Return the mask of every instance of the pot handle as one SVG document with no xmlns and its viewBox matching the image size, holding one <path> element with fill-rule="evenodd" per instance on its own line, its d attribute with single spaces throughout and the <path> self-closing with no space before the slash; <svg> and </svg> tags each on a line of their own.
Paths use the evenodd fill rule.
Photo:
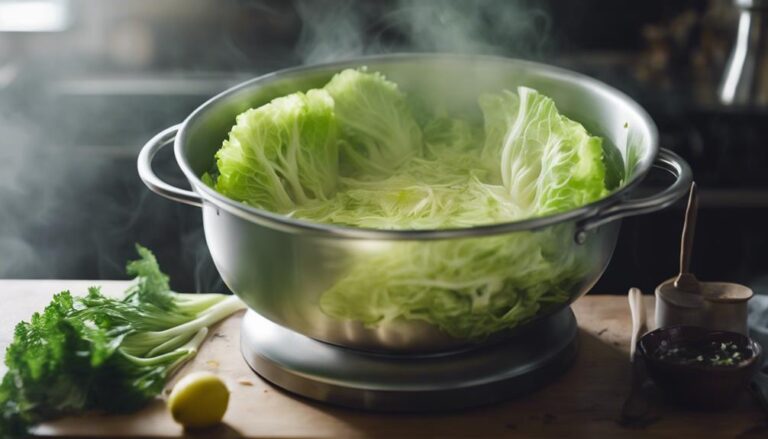
<svg viewBox="0 0 768 439">
<path fill-rule="evenodd" d="M 675 176 L 675 181 L 668 187 L 656 194 L 645 198 L 622 200 L 599 211 L 593 216 L 578 223 L 575 238 L 578 243 L 586 242 L 587 232 L 595 229 L 600 226 L 621 218 L 653 212 L 665 208 L 684 196 L 690 188 L 692 180 L 692 172 L 688 164 L 677 154 L 667 149 L 661 148 L 653 167 L 665 170 Z"/>
<path fill-rule="evenodd" d="M 137 167 L 139 176 L 146 186 L 152 191 L 166 198 L 183 203 L 199 207 L 202 207 L 202 199 L 196 192 L 179 188 L 171 185 L 161 180 L 154 172 L 152 168 L 152 162 L 157 153 L 165 146 L 172 144 L 182 124 L 178 124 L 165 129 L 156 135 L 143 146 L 139 154 L 137 161 Z"/>
</svg>

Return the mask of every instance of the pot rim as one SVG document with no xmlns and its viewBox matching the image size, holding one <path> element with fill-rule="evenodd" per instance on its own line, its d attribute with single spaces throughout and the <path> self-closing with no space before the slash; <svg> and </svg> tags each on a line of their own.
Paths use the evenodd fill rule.
<svg viewBox="0 0 768 439">
<path fill-rule="evenodd" d="M 214 96 L 194 110 L 181 124 L 175 139 L 174 152 L 177 163 L 195 191 L 201 196 L 202 200 L 246 220 L 290 232 L 313 233 L 341 238 L 391 240 L 420 240 L 476 237 L 497 235 L 512 232 L 537 230 L 565 222 L 583 219 L 594 215 L 607 207 L 618 203 L 645 178 L 658 154 L 658 132 L 655 124 L 648 113 L 630 97 L 617 89 L 586 75 L 563 68 L 537 62 L 499 56 L 449 53 L 402 53 L 356 57 L 338 61 L 281 69 L 238 84 Z M 630 180 L 605 197 L 583 206 L 566 211 L 512 222 L 496 223 L 463 228 L 404 230 L 389 230 L 320 223 L 293 218 L 248 205 L 227 197 L 208 187 L 192 169 L 182 150 L 188 136 L 187 128 L 220 101 L 244 89 L 321 69 L 334 68 L 339 70 L 364 65 L 369 62 L 397 62 L 428 59 L 462 59 L 466 62 L 481 62 L 512 63 L 543 71 L 556 78 L 587 87 L 598 93 L 619 99 L 640 117 L 649 135 L 648 147 L 650 151 L 647 159 L 639 162 Z"/>
</svg>

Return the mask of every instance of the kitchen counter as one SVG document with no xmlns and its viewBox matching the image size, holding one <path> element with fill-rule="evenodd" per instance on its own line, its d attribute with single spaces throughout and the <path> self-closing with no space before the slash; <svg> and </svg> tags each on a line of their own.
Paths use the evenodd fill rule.
<svg viewBox="0 0 768 439">
<path fill-rule="evenodd" d="M 239 354 L 239 325 L 243 313 L 236 314 L 215 328 L 197 356 L 180 374 L 193 370 L 210 370 L 224 377 L 232 393 L 224 425 L 215 429 L 188 435 L 192 437 L 359 437 L 363 436 L 416 437 L 482 436 L 559 437 L 567 436 L 597 438 L 620 437 L 768 437 L 766 417 L 746 393 L 736 407 L 722 413 L 701 413 L 669 406 L 658 400 L 659 418 L 642 427 L 624 428 L 618 422 L 620 409 L 628 391 L 630 374 L 628 359 L 630 320 L 626 297 L 589 295 L 572 305 L 580 326 L 580 353 L 575 365 L 566 373 L 541 390 L 521 399 L 469 410 L 427 415 L 378 414 L 329 406 L 292 396 L 270 385 L 251 372 Z M 38 426 L 34 433 L 41 436 L 164 437 L 181 437 L 185 432 L 167 414 L 163 401 L 158 399 L 138 413 L 122 416 L 93 415 L 64 419 Z M 18 320 L 28 318 L 33 311 L 41 310 L 55 292 L 68 288 L 74 294 L 83 294 L 88 286 L 98 283 L 106 294 L 119 294 L 129 283 L 124 281 L 0 280 L 0 293 L 5 299 L 0 311 L 0 347 L 3 351 L 12 338 L 13 327 Z M 648 296 L 645 303 L 651 311 L 653 298 Z"/>
</svg>

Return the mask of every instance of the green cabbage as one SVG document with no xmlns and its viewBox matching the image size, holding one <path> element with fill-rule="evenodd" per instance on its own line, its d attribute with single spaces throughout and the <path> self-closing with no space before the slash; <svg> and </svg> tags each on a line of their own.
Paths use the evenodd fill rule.
<svg viewBox="0 0 768 439">
<path fill-rule="evenodd" d="M 215 184 L 216 190 L 227 196 L 258 207 L 281 212 L 311 201 L 326 200 L 334 194 L 338 178 L 338 130 L 334 111 L 334 101 L 325 90 L 310 90 L 305 94 L 300 92 L 278 98 L 267 104 L 240 114 L 234 127 L 216 155 L 219 176 Z"/>
<path fill-rule="evenodd" d="M 419 242 L 396 242 L 386 251 L 358 261 L 347 275 L 322 295 L 320 305 L 324 312 L 338 318 L 357 320 L 371 327 L 401 319 L 426 321 L 459 339 L 478 339 L 528 320 L 549 305 L 565 302 L 579 285 L 585 274 L 587 258 L 578 252 L 562 251 L 572 245 L 573 236 L 569 228 L 559 226 L 542 232 L 522 232 L 508 235 L 466 239 Z"/>
<path fill-rule="evenodd" d="M 399 172 L 385 178 L 345 177 L 340 178 L 339 191 L 334 198 L 322 203 L 310 203 L 291 212 L 291 216 L 321 222 L 382 229 L 437 229 L 455 227 L 469 227 L 484 223 L 503 222 L 519 217 L 516 206 L 508 202 L 508 196 L 503 186 L 483 182 L 489 173 L 476 156 L 448 151 L 444 151 L 441 160 L 414 158 L 399 168 Z"/>
<path fill-rule="evenodd" d="M 479 97 L 483 123 L 438 112 L 416 123 L 403 92 L 380 74 L 347 69 L 333 77 L 323 89 L 290 95 L 240 115 L 227 141 L 217 155 L 219 176 L 214 185 L 221 193 L 244 202 L 296 218 L 332 224 L 383 229 L 442 229 L 508 222 L 569 210 L 599 199 L 607 193 L 601 138 L 590 135 L 580 124 L 560 114 L 551 98 L 525 87 Z M 524 323 L 549 305 L 565 302 L 587 275 L 588 246 L 574 247 L 572 226 L 558 226 L 534 232 L 523 232 L 492 237 L 415 242 L 401 241 L 386 243 L 368 256 L 359 255 L 337 283 L 323 293 L 319 306 L 330 316 L 374 326 L 399 319 L 425 321 L 458 338 L 475 339 Z"/>
<path fill-rule="evenodd" d="M 590 136 L 582 125 L 559 114 L 553 100 L 528 87 L 519 87 L 517 94 L 507 91 L 498 94 L 480 96 L 480 105 L 485 115 L 486 139 L 482 155 L 491 165 L 499 164 L 498 174 L 510 194 L 511 202 L 520 207 L 522 216 L 531 216 L 564 211 L 587 204 L 606 195 L 602 138 Z"/>
<path fill-rule="evenodd" d="M 476 126 L 465 120 L 442 115 L 434 118 L 426 122 L 423 131 L 425 150 L 425 155 L 430 158 L 435 159 L 441 159 L 446 152 L 469 152 L 472 159 L 476 160 L 477 154 L 471 151 L 479 142 L 479 140 L 484 138 L 484 132 L 481 126 Z"/>
<path fill-rule="evenodd" d="M 421 148 L 421 130 L 411 113 L 404 96 L 395 83 L 389 81 L 378 72 L 368 73 L 359 70 L 347 69 L 334 76 L 324 88 L 332 97 L 335 103 L 335 113 L 343 134 L 341 161 L 349 166 L 351 172 L 367 174 L 388 174 L 411 158 L 420 154 Z"/>
</svg>

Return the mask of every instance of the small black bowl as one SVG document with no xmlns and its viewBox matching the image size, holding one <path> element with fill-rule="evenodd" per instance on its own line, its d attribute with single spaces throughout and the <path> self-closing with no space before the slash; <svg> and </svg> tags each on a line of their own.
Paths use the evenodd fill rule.
<svg viewBox="0 0 768 439">
<path fill-rule="evenodd" d="M 758 368 L 762 351 L 760 345 L 745 335 L 733 332 L 715 331 L 700 327 L 690 326 L 674 326 L 654 330 L 644 335 L 638 342 L 638 351 L 644 359 L 649 376 L 669 397 L 689 407 L 712 410 L 726 408 L 736 403 Z M 738 351 L 744 353 L 741 360 L 730 366 L 699 364 L 683 364 L 660 356 L 659 353 L 669 346 L 700 347 L 713 342 L 718 343 L 732 343 Z"/>
</svg>

